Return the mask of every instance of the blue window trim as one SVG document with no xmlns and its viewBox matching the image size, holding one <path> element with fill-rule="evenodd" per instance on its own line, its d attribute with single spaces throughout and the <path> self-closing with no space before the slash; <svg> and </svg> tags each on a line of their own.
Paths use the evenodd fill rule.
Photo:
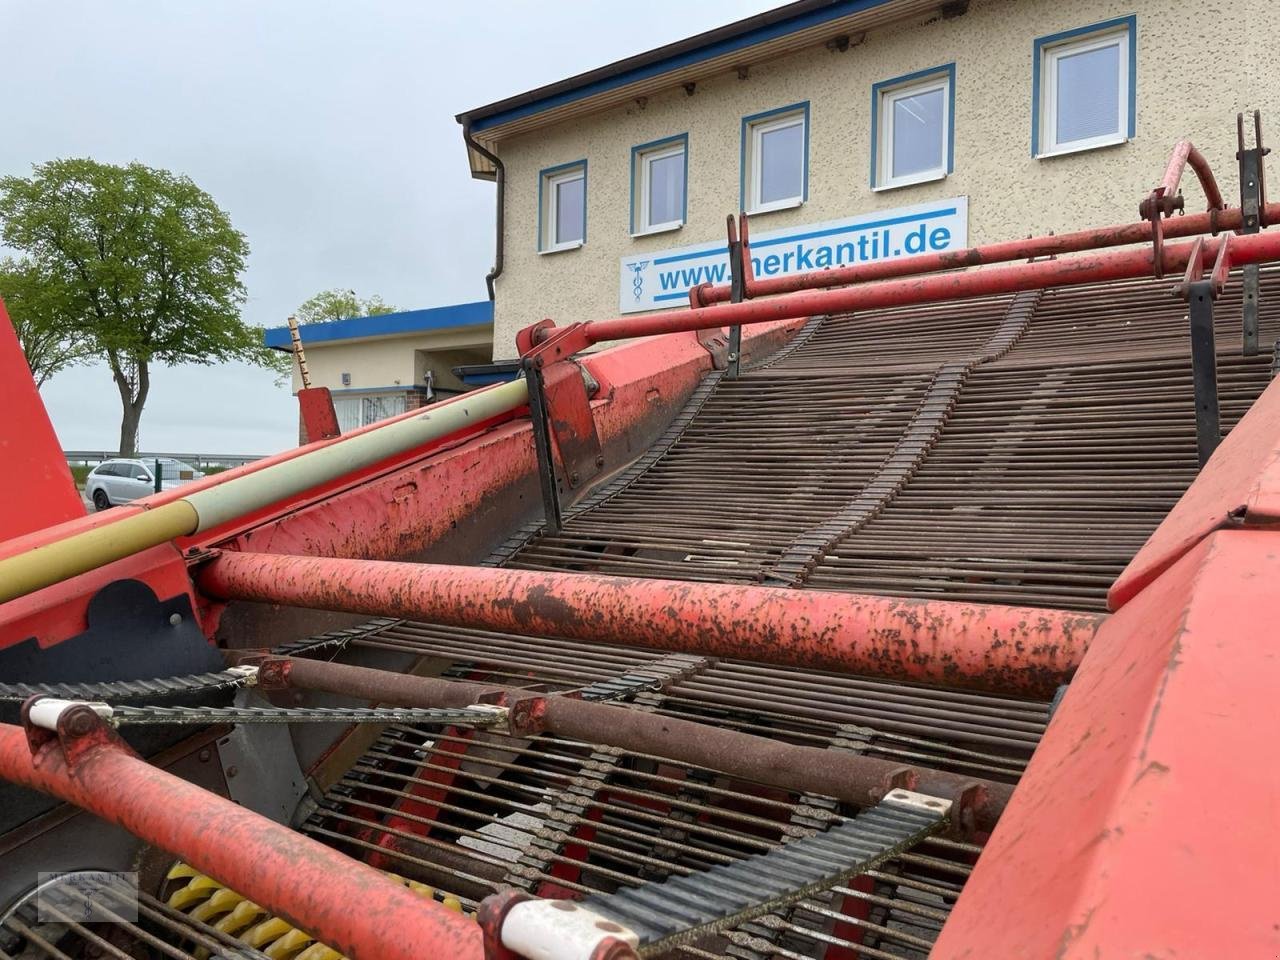
<svg viewBox="0 0 1280 960">
<path fill-rule="evenodd" d="M 631 148 L 630 205 L 629 234 L 636 234 L 637 167 L 640 154 L 666 146 L 682 143 L 684 150 L 684 187 L 681 223 L 687 222 L 688 190 L 689 134 L 686 132 L 636 145 Z"/>
<path fill-rule="evenodd" d="M 582 244 L 586 244 L 587 234 L 587 195 L 588 191 L 587 172 L 588 160 L 584 158 L 579 160 L 560 164 L 540 170 L 538 176 L 537 250 L 541 252 L 546 248 L 543 244 L 543 219 L 545 211 L 544 200 L 544 188 L 550 176 L 576 168 L 581 168 L 583 173 L 583 217 Z"/>
<path fill-rule="evenodd" d="M 802 186 L 802 202 L 808 202 L 810 139 L 811 130 L 810 113 L 810 101 L 807 100 L 742 117 L 741 123 L 740 166 L 740 210 L 748 210 L 746 178 L 749 137 L 753 125 L 772 118 L 790 113 L 802 113 L 804 125 L 804 148 Z"/>
<path fill-rule="evenodd" d="M 870 184 L 873 188 L 878 186 L 879 107 L 882 93 L 896 87 L 935 77 L 946 76 L 948 83 L 948 117 L 946 174 L 954 173 L 955 107 L 956 74 L 954 61 L 949 63 L 903 75 L 873 84 L 871 93 Z"/>
<path fill-rule="evenodd" d="M 1128 70 L 1129 100 L 1127 137 L 1132 140 L 1136 134 L 1137 40 L 1137 14 L 1109 20 L 1034 39 L 1033 47 L 1033 62 L 1031 155 L 1037 158 L 1040 154 L 1041 76 L 1045 48 L 1059 43 L 1126 27 L 1128 32 L 1129 56 Z"/>
</svg>

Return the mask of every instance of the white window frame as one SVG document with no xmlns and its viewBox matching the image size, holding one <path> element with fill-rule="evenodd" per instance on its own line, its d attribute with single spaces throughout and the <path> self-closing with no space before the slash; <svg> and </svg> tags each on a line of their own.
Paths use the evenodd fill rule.
<svg viewBox="0 0 1280 960">
<path fill-rule="evenodd" d="M 747 214 L 759 214 L 798 207 L 805 203 L 804 188 L 808 157 L 802 153 L 800 191 L 797 195 L 765 203 L 760 202 L 762 183 L 762 140 L 763 134 L 799 124 L 802 132 L 802 151 L 807 154 L 807 115 L 803 107 L 793 111 L 749 122 L 748 127 L 749 142 L 748 153 L 749 176 L 748 181 Z"/>
<path fill-rule="evenodd" d="M 1130 28 L 1126 25 L 1082 37 L 1045 45 L 1040 52 L 1040 102 L 1039 158 L 1059 156 L 1128 142 L 1130 99 L 1130 86 L 1133 81 L 1130 71 Z M 1119 47 L 1117 92 L 1118 98 L 1118 124 L 1115 132 L 1060 144 L 1056 140 L 1058 92 L 1057 63 L 1062 57 L 1104 48 L 1113 45 Z"/>
<path fill-rule="evenodd" d="M 639 213 L 634 232 L 630 235 L 634 237 L 680 229 L 685 224 L 685 212 L 687 205 L 688 178 L 687 171 L 687 143 L 683 139 L 636 152 L 636 162 L 637 169 L 634 174 L 639 185 L 638 194 Z M 681 215 L 678 219 L 656 224 L 648 223 L 651 193 L 651 166 L 654 161 L 668 158 L 673 156 L 680 156 L 685 159 L 682 175 L 684 179 L 684 202 L 682 206 Z"/>
<path fill-rule="evenodd" d="M 878 152 L 874 190 L 886 190 L 944 179 L 948 174 L 952 132 L 951 113 L 951 75 L 944 72 L 920 80 L 910 81 L 879 91 L 877 119 L 880 128 L 877 132 Z M 937 167 L 896 178 L 892 176 L 894 107 L 897 100 L 930 92 L 941 89 L 943 100 L 941 157 Z"/>
<path fill-rule="evenodd" d="M 570 168 L 543 174 L 542 191 L 542 234 L 539 254 L 556 253 L 581 248 L 585 242 L 587 212 L 586 207 L 586 165 L 580 163 Z M 555 239 L 558 219 L 558 186 L 579 179 L 583 180 L 583 202 L 582 237 L 574 240 L 557 243 Z"/>
</svg>

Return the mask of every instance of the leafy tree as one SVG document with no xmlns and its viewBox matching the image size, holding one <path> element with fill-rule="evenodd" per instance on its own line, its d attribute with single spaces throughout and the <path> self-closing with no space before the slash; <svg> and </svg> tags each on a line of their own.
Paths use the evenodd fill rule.
<svg viewBox="0 0 1280 960">
<path fill-rule="evenodd" d="M 365 299 L 359 298 L 353 290 L 342 290 L 337 288 L 319 292 L 299 306 L 295 314 L 299 322 L 303 324 L 331 321 L 353 317 L 370 316 L 396 312 L 398 308 L 387 304 L 377 294 Z"/>
<path fill-rule="evenodd" d="M 39 272 L 29 263 L 20 263 L 10 258 L 0 260 L 0 296 L 3 300 L 38 389 L 61 369 L 91 360 L 94 348 L 86 337 L 69 323 L 52 293 L 40 280 Z"/>
<path fill-rule="evenodd" d="M 16 267 L 39 294 L 34 301 L 92 347 L 92 355 L 108 363 L 123 404 L 119 448 L 122 457 L 135 453 L 139 421 L 148 396 L 152 364 L 219 363 L 238 359 L 269 366 L 271 360 L 260 329 L 247 325 L 239 315 L 246 294 L 240 279 L 248 249 L 246 240 L 212 199 L 188 178 L 135 163 L 119 167 L 86 159 L 63 159 L 35 166 L 31 178 L 0 177 L 0 241 L 23 254 Z"/>
</svg>

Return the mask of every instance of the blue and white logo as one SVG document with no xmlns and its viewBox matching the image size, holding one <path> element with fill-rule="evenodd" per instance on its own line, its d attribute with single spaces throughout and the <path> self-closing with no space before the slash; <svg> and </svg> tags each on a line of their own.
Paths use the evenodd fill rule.
<svg viewBox="0 0 1280 960">
<path fill-rule="evenodd" d="M 967 197 L 959 197 L 834 221 L 752 234 L 750 244 L 753 272 L 757 279 L 784 275 L 967 247 Z M 703 283 L 722 284 L 729 282 L 727 247 L 722 241 L 621 258 L 619 308 L 623 314 L 685 305 L 690 289 Z"/>
<path fill-rule="evenodd" d="M 638 261 L 632 261 L 626 265 L 633 273 L 632 284 L 634 298 L 637 303 L 644 301 L 644 282 L 645 276 L 644 272 L 650 261 L 646 260 L 640 260 Z"/>
</svg>

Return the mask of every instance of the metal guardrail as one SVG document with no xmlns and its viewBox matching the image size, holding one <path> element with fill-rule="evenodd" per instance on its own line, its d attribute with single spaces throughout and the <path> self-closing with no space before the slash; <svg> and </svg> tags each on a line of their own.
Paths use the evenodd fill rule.
<svg viewBox="0 0 1280 960">
<path fill-rule="evenodd" d="M 234 467 L 262 459 L 265 455 L 173 453 L 161 452 L 141 452 L 130 458 L 145 461 L 149 461 L 160 458 L 179 460 L 200 468 L 207 466 Z M 89 450 L 63 450 L 64 455 L 68 463 L 96 464 L 106 460 L 118 458 L 118 454 L 113 451 Z"/>
</svg>

